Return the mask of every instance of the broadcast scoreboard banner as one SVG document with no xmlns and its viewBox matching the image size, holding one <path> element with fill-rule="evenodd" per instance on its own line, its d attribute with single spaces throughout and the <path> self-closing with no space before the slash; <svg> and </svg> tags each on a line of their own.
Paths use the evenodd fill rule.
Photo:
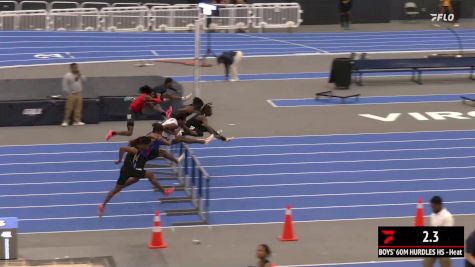
<svg viewBox="0 0 475 267">
<path fill-rule="evenodd" d="M 378 257 L 464 257 L 464 227 L 385 227 L 378 227 Z"/>
</svg>

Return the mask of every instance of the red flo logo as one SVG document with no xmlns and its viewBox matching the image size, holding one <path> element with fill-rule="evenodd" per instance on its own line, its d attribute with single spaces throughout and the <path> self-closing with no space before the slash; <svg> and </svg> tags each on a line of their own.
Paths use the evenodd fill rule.
<svg viewBox="0 0 475 267">
<path fill-rule="evenodd" d="M 385 245 L 389 244 L 390 243 L 394 240 L 394 236 L 395 232 L 394 230 L 381 230 L 382 234 L 386 236 L 385 240 L 383 241 Z"/>
</svg>

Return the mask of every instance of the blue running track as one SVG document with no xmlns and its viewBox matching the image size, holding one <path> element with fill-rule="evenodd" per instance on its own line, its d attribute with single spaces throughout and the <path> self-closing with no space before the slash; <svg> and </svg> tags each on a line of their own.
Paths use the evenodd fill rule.
<svg viewBox="0 0 475 267">
<path fill-rule="evenodd" d="M 194 37 L 192 33 L 116 33 L 94 32 L 62 32 L 28 31 L 23 32 L 3 31 L 0 34 L 0 67 L 66 63 L 73 61 L 80 62 L 114 61 L 125 60 L 179 58 L 192 58 L 194 51 Z M 212 35 L 213 50 L 217 53 L 228 50 L 242 50 L 246 56 L 268 56 L 310 54 L 333 54 L 353 52 L 419 52 L 458 51 L 459 47 L 455 35 L 446 29 L 434 30 L 377 32 L 344 32 L 322 33 L 279 33 L 249 34 L 231 34 L 217 33 Z M 457 32 L 461 39 L 465 50 L 475 50 L 475 29 L 458 29 Z M 205 39 L 203 36 L 202 53 L 206 50 Z"/>
<path fill-rule="evenodd" d="M 445 94 L 441 95 L 417 95 L 395 96 L 384 96 L 362 97 L 345 100 L 345 104 L 356 105 L 383 104 L 419 103 L 448 102 L 461 101 L 461 95 L 471 98 L 475 98 L 475 94 Z M 275 107 L 296 107 L 319 106 L 341 105 L 342 101 L 339 99 L 322 97 L 319 101 L 314 98 L 296 99 L 285 99 L 269 100 L 268 102 Z"/>
<path fill-rule="evenodd" d="M 328 73 L 324 72 L 297 72 L 295 73 L 269 73 L 247 74 L 240 74 L 239 77 L 241 81 L 274 80 L 286 80 L 309 79 L 325 79 L 329 77 Z M 436 71 L 426 70 L 427 75 L 468 75 L 470 71 L 466 70 L 456 70 L 440 71 Z M 412 74 L 409 72 L 399 72 L 395 73 L 391 72 L 386 72 L 382 73 L 373 73 L 364 77 L 392 77 L 409 76 Z M 224 75 L 202 75 L 200 79 L 203 82 L 224 81 Z M 173 78 L 179 82 L 193 82 L 193 76 L 174 76 Z"/>
<path fill-rule="evenodd" d="M 286 204 L 293 204 L 295 221 L 344 220 L 413 216 L 417 199 L 421 196 L 426 201 L 435 194 L 440 194 L 445 200 L 450 211 L 456 214 L 474 214 L 475 192 L 475 154 L 475 131 L 446 131 L 442 132 L 429 132 L 316 136 L 240 138 L 228 143 L 215 142 L 207 147 L 193 146 L 195 152 L 212 177 L 210 208 L 210 224 L 237 224 L 282 222 Z M 142 181 L 132 186 L 116 197 L 106 211 L 107 217 L 100 219 L 96 218 L 96 207 L 115 183 L 119 167 L 113 163 L 120 143 L 91 143 L 81 144 L 14 146 L 0 147 L 0 215 L 7 217 L 19 217 L 21 233 L 115 229 L 147 228 L 151 226 L 153 210 L 157 209 L 164 210 L 164 205 L 157 202 L 161 194 L 151 191 L 148 181 Z M 163 217 L 163 224 L 168 226 L 172 220 L 168 217 Z"/>
</svg>

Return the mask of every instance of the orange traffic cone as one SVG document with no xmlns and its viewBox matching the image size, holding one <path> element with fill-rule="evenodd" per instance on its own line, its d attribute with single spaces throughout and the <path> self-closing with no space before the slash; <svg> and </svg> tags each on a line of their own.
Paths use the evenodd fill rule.
<svg viewBox="0 0 475 267">
<path fill-rule="evenodd" d="M 160 215 L 158 211 L 155 211 L 154 221 L 154 225 L 153 227 L 151 240 L 148 246 L 151 249 L 165 248 L 168 246 L 167 245 L 163 239 L 162 234 L 162 232 L 160 220 Z"/>
<path fill-rule="evenodd" d="M 294 235 L 292 221 L 291 207 L 289 204 L 286 209 L 285 217 L 285 221 L 283 230 L 282 235 L 278 238 L 282 241 L 296 241 L 299 239 Z"/>
<path fill-rule="evenodd" d="M 416 227 L 420 227 L 424 226 L 424 215 L 423 206 L 423 202 L 422 198 L 419 198 L 417 205 L 415 220 L 415 225 Z"/>
</svg>

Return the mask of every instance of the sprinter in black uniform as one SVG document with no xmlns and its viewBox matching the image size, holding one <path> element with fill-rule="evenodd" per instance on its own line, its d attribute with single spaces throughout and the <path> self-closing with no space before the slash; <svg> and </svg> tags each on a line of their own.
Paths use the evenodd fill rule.
<svg viewBox="0 0 475 267">
<path fill-rule="evenodd" d="M 202 108 L 204 104 L 203 100 L 197 97 L 196 96 L 193 100 L 192 104 L 181 107 L 178 111 L 179 114 L 185 114 L 185 117 L 187 117 L 191 115 L 192 114 L 198 114 Z"/>
<path fill-rule="evenodd" d="M 186 128 L 193 130 L 189 131 L 185 131 L 185 135 L 186 134 L 199 137 L 203 136 L 205 132 L 209 132 L 209 133 L 214 135 L 216 138 L 226 142 L 230 141 L 233 138 L 227 138 L 223 136 L 221 132 L 216 131 L 209 123 L 207 117 L 212 116 L 212 103 L 208 103 L 204 105 L 199 114 L 194 114 L 191 118 L 186 121 Z"/>
<path fill-rule="evenodd" d="M 103 216 L 106 204 L 118 193 L 124 188 L 137 182 L 142 178 L 148 178 L 151 184 L 156 188 L 158 188 L 166 197 L 176 189 L 173 187 L 166 189 L 160 185 L 155 176 L 152 172 L 147 171 L 144 169 L 147 158 L 140 154 L 148 150 L 152 140 L 150 137 L 143 136 L 129 142 L 129 146 L 120 148 L 119 153 L 119 159 L 115 162 L 119 165 L 122 161 L 125 153 L 127 153 L 121 169 L 120 174 L 115 187 L 108 193 L 103 203 L 99 205 L 98 212 L 99 218 Z"/>
</svg>

